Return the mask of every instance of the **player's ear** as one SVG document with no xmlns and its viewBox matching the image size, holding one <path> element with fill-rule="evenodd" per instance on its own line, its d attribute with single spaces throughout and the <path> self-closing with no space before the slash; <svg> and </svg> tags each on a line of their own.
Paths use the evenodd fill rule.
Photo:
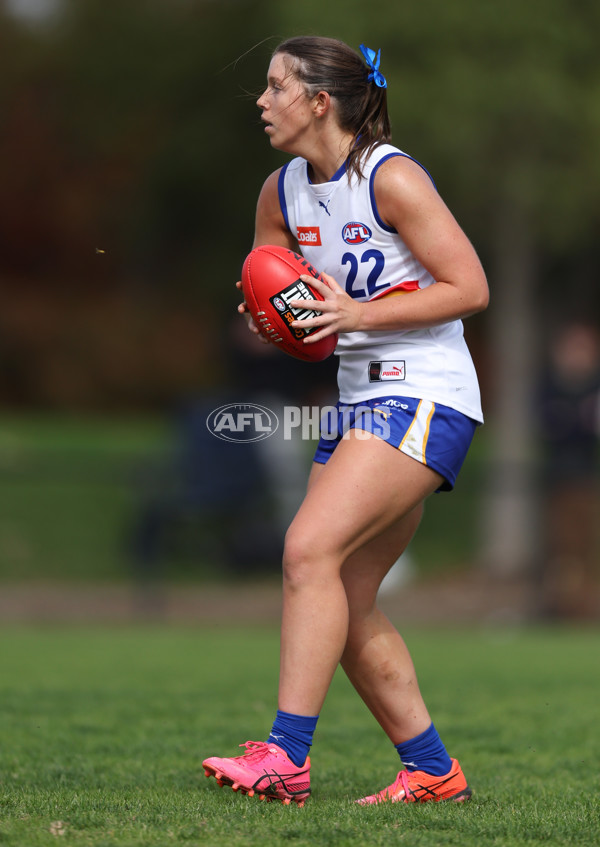
<svg viewBox="0 0 600 847">
<path fill-rule="evenodd" d="M 331 108 L 331 98 L 328 92 L 324 91 L 319 91 L 317 95 L 313 98 L 313 111 L 316 117 L 322 117 Z"/>
</svg>

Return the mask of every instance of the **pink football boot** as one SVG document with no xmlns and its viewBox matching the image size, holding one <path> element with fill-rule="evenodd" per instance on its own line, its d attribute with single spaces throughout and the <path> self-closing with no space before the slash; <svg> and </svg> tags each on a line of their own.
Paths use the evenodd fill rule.
<svg viewBox="0 0 600 847">
<path fill-rule="evenodd" d="M 280 747 L 272 743 L 248 741 L 240 746 L 247 748 L 247 752 L 239 756 L 228 758 L 211 757 L 202 762 L 206 777 L 214 776 L 220 786 L 230 785 L 234 791 L 240 791 L 250 797 L 257 795 L 262 800 L 280 800 L 287 806 L 293 801 L 301 807 L 310 794 L 310 761 L 309 756 L 301 767 L 297 767 Z"/>
</svg>

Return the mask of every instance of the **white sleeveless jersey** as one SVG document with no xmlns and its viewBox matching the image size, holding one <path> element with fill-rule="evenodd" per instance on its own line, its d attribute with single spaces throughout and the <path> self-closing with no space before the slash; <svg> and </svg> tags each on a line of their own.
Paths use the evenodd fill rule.
<svg viewBox="0 0 600 847">
<path fill-rule="evenodd" d="M 303 254 L 314 267 L 333 276 L 349 295 L 361 302 L 425 288 L 436 282 L 409 250 L 396 231 L 385 224 L 378 213 L 374 191 L 374 179 L 378 167 L 390 157 L 408 155 L 390 145 L 380 145 L 363 164 L 363 179 L 359 181 L 355 174 L 349 184 L 344 165 L 327 184 L 311 184 L 306 160 L 297 157 L 283 167 L 279 179 L 279 200 L 286 225 L 297 240 Z M 455 409 L 480 422 L 482 418 L 478 381 L 469 351 L 464 340 L 462 321 L 456 320 L 428 329 L 341 333 L 335 354 L 339 356 L 338 383 L 341 403 L 356 403 L 379 396 L 405 396 L 438 402 Z"/>
</svg>

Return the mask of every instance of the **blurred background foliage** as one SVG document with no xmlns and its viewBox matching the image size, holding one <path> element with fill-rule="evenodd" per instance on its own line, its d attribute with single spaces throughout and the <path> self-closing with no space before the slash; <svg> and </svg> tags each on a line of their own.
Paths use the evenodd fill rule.
<svg viewBox="0 0 600 847">
<path fill-rule="evenodd" d="M 2 452 L 5 469 L 14 465 L 23 415 L 119 415 L 129 444 L 131 415 L 141 422 L 140 444 L 157 444 L 165 434 L 155 418 L 190 396 L 214 396 L 239 383 L 240 345 L 235 339 L 236 280 L 252 239 L 255 201 L 265 176 L 286 160 L 264 138 L 255 101 L 263 87 L 270 54 L 280 40 L 294 34 L 323 34 L 382 49 L 395 143 L 423 162 L 484 260 L 493 292 L 490 311 L 467 322 L 467 336 L 476 358 L 490 420 L 489 465 L 527 467 L 534 430 L 529 404 L 540 358 L 555 327 L 566 318 L 599 320 L 600 298 L 597 280 L 600 214 L 600 5 L 594 0 L 452 0 L 383 0 L 373 7 L 357 2 L 245 0 L 0 0 L 0 277 L 3 295 L 0 313 L 0 400 L 5 410 Z M 321 372 L 300 376 L 289 362 L 280 366 L 288 383 L 297 381 L 300 400 Z M 490 503 L 528 489 L 519 471 L 500 492 L 491 482 Z M 505 524 L 484 530 L 506 539 Z M 14 479 L 3 494 L 12 501 Z M 456 559 L 472 553 L 460 547 Z"/>
</svg>

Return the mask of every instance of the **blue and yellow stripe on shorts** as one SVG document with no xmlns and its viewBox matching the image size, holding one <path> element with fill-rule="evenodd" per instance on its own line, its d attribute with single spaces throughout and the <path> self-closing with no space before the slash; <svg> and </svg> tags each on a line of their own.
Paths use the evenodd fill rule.
<svg viewBox="0 0 600 847">
<path fill-rule="evenodd" d="M 403 438 L 398 447 L 404 453 L 427 465 L 427 446 L 430 434 L 431 421 L 435 411 L 435 405 L 432 401 L 419 400 L 416 412 Z"/>
<path fill-rule="evenodd" d="M 361 429 L 372 433 L 410 457 L 433 469 L 445 478 L 439 490 L 451 490 L 465 458 L 478 423 L 462 413 L 442 404 L 423 399 L 398 396 L 385 396 L 373 398 L 356 404 L 339 403 L 323 416 L 321 422 L 321 436 L 314 457 L 315 462 L 326 463 L 336 447 L 350 429 Z"/>
</svg>

